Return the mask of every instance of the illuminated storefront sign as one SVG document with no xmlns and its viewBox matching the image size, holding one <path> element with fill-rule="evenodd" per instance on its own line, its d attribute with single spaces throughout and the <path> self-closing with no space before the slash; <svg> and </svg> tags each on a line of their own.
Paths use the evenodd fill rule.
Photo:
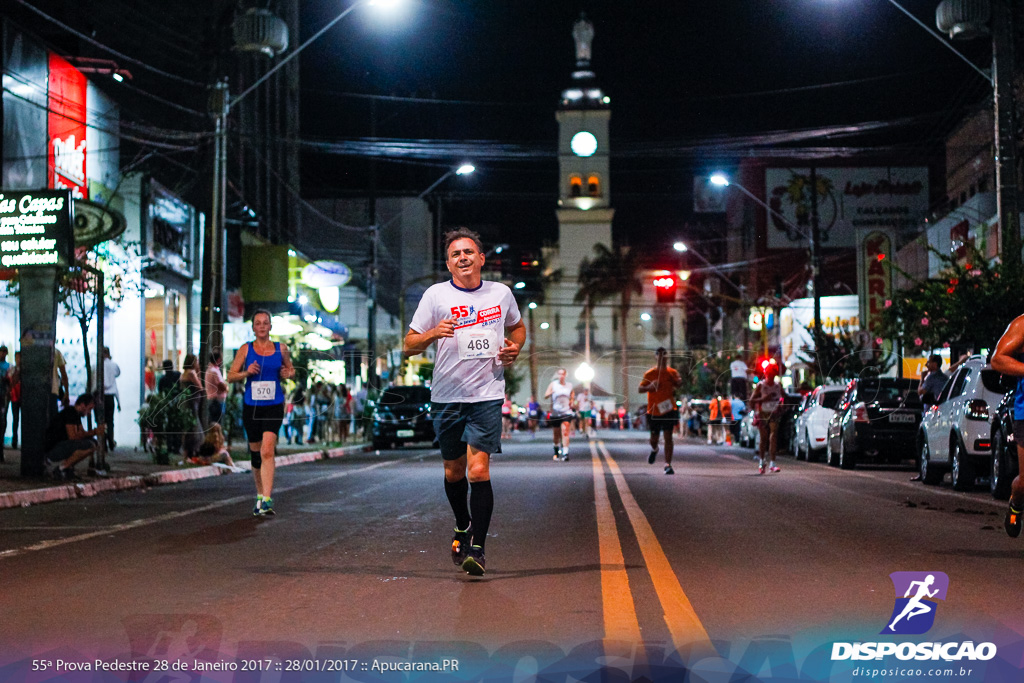
<svg viewBox="0 0 1024 683">
<path fill-rule="evenodd" d="M 72 203 L 68 191 L 39 190 L 35 191 L 0 191 L 0 265 L 6 268 L 15 268 L 68 265 L 72 259 L 74 244 L 72 229 Z"/>
<path fill-rule="evenodd" d="M 863 253 L 863 276 L 866 298 L 865 302 L 867 330 L 878 330 L 881 320 L 881 316 L 886 301 L 892 298 L 892 284 L 890 271 L 888 265 L 884 263 L 887 258 L 891 258 L 891 241 L 888 235 L 880 232 L 873 232 L 864 238 L 862 245 Z"/>
<path fill-rule="evenodd" d="M 88 186 L 86 174 L 86 102 L 87 84 L 85 76 L 63 58 L 51 53 L 49 57 L 48 100 L 48 187 L 55 189 L 69 189 L 75 198 L 88 198 Z"/>
</svg>

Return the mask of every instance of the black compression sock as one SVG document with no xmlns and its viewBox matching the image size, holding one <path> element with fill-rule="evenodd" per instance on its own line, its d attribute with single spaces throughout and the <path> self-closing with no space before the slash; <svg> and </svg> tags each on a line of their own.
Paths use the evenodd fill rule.
<svg viewBox="0 0 1024 683">
<path fill-rule="evenodd" d="M 462 530 L 466 530 L 470 523 L 470 513 L 467 501 L 467 495 L 469 492 L 468 478 L 464 477 L 456 482 L 449 482 L 446 477 L 444 484 L 445 492 L 455 516 L 457 529 Z"/>
<path fill-rule="evenodd" d="M 487 481 L 473 482 L 471 486 L 470 506 L 474 522 L 473 545 L 484 548 L 488 529 L 493 509 L 493 493 L 491 482 Z"/>
</svg>

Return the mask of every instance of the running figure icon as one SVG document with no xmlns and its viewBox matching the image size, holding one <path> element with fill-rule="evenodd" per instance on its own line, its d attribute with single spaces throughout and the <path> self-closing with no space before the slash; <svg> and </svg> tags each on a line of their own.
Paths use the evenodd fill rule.
<svg viewBox="0 0 1024 683">
<path fill-rule="evenodd" d="M 934 606 L 922 602 L 923 598 L 933 598 L 939 591 L 938 587 L 932 591 L 928 591 L 935 581 L 934 575 L 930 574 L 922 581 L 912 581 L 903 597 L 907 599 L 917 586 L 916 594 L 910 599 L 897 617 L 889 624 L 888 629 L 895 632 L 895 624 L 905 617 L 908 621 L 915 616 L 926 614 L 934 611 Z"/>
</svg>

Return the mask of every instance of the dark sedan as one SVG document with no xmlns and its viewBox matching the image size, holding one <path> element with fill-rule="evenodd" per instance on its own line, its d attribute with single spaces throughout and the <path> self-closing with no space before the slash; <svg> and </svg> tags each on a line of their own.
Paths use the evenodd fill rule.
<svg viewBox="0 0 1024 683">
<path fill-rule="evenodd" d="M 374 403 L 372 417 L 372 440 L 374 448 L 380 449 L 412 442 L 434 441 L 434 431 L 430 413 L 430 389 L 420 386 L 392 386 L 384 390 L 379 399 Z"/>
<path fill-rule="evenodd" d="M 916 456 L 915 440 L 922 417 L 922 405 L 917 394 L 919 380 L 887 377 L 870 377 L 850 381 L 829 424 L 828 431 L 827 461 L 829 465 L 851 470 L 858 462 L 883 462 L 896 463 Z"/>
</svg>

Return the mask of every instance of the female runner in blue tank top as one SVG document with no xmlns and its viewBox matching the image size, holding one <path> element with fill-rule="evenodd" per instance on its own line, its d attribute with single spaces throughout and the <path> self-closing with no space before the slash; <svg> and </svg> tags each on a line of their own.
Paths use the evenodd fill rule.
<svg viewBox="0 0 1024 683">
<path fill-rule="evenodd" d="M 265 310 L 257 310 L 252 319 L 252 326 L 255 337 L 254 341 L 242 345 L 237 352 L 227 377 L 229 382 L 245 382 L 243 409 L 243 422 L 248 440 L 257 497 L 253 512 L 257 516 L 274 514 L 272 495 L 274 472 L 274 458 L 278 435 L 284 415 L 285 397 L 280 380 L 293 378 L 295 372 L 286 346 L 270 340 L 271 314 Z"/>
<path fill-rule="evenodd" d="M 1004 518 L 1004 529 L 1010 537 L 1018 537 L 1021 533 L 1024 522 L 1024 315 L 1020 315 L 1012 321 L 998 342 L 990 360 L 991 367 L 1002 374 L 1019 378 L 1014 399 L 1013 429 L 1018 457 L 1018 474 L 1012 481 L 1011 494 L 1007 511 Z"/>
</svg>

